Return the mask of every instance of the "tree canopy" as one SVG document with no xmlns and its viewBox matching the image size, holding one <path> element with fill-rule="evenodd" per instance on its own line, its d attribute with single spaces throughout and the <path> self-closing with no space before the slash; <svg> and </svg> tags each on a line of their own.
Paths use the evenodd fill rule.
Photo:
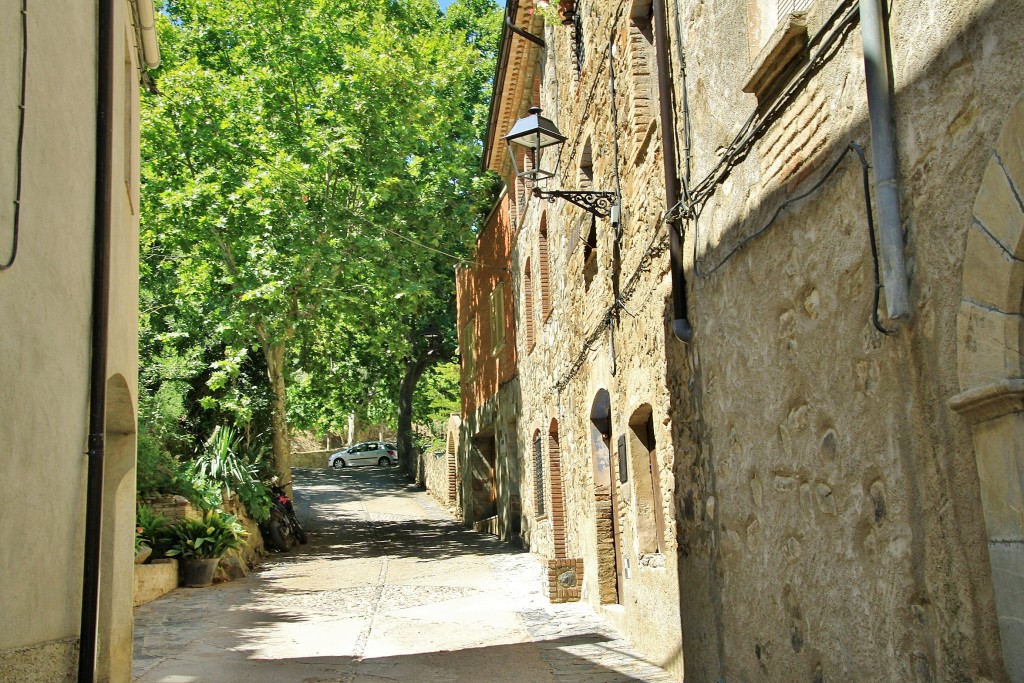
<svg viewBox="0 0 1024 683">
<path fill-rule="evenodd" d="M 493 0 L 458 0 L 442 14 L 434 0 L 174 0 L 165 4 L 159 27 L 164 65 L 155 73 L 159 94 L 145 98 L 142 117 L 143 188 L 141 357 L 143 390 L 152 396 L 173 385 L 195 413 L 204 409 L 242 425 L 261 420 L 270 426 L 276 469 L 287 474 L 287 423 L 324 430 L 340 428 L 350 411 L 374 417 L 395 415 L 399 387 L 417 361 L 454 344 L 453 267 L 468 254 L 494 184 L 478 167 L 500 17 Z M 432 325 L 443 332 L 440 339 L 422 334 Z"/>
</svg>

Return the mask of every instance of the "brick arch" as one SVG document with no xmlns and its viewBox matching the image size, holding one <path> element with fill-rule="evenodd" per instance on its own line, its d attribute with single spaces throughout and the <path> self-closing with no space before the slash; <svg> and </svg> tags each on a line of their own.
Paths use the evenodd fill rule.
<svg viewBox="0 0 1024 683">
<path fill-rule="evenodd" d="M 1004 662 L 1010 680 L 1024 680 L 1024 612 L 1018 597 L 1024 589 L 1024 511 L 1024 375 L 1021 348 L 1021 328 L 1024 321 L 1024 97 L 1012 109 L 985 170 L 972 213 L 962 272 L 962 296 L 957 322 L 960 393 L 949 402 L 971 425 L 986 528 Z"/>
</svg>

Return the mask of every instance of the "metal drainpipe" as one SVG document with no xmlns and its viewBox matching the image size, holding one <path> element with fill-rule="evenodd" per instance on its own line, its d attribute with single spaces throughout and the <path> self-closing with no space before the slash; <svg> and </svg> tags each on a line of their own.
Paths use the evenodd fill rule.
<svg viewBox="0 0 1024 683">
<path fill-rule="evenodd" d="M 891 319 L 907 320 L 911 315 L 905 262 L 893 118 L 893 91 L 885 36 L 887 20 L 879 0 L 862 0 L 859 4 L 862 41 L 865 64 L 865 74 L 872 143 L 871 148 L 878 210 L 881 259 L 885 296 L 888 315 Z"/>
<path fill-rule="evenodd" d="M 92 683 L 95 678 L 97 640 L 105 439 L 105 400 L 109 306 L 109 253 L 112 209 L 111 204 L 112 129 L 113 75 L 113 32 L 114 0 L 100 0 L 98 7 L 97 51 L 98 55 L 97 77 L 93 273 L 90 387 L 85 543 L 78 672 L 78 683 Z"/>
<path fill-rule="evenodd" d="M 667 210 L 674 211 L 679 201 L 680 189 L 677 168 L 674 128 L 674 121 L 671 96 L 672 92 L 669 74 L 669 59 L 664 0 L 653 0 L 652 10 L 655 26 L 655 43 L 659 93 L 660 123 L 663 145 L 666 200 Z M 678 219 L 672 218 L 668 220 L 670 239 L 669 246 L 673 301 L 673 332 L 680 341 L 689 342 L 692 338 L 693 331 L 687 317 L 687 294 L 682 262 L 682 243 Z"/>
</svg>

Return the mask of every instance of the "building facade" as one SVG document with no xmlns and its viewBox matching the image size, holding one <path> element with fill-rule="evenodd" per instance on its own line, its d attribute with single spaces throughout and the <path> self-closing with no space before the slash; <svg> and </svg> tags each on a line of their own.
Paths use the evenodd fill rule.
<svg viewBox="0 0 1024 683">
<path fill-rule="evenodd" d="M 517 448 L 516 433 L 520 400 L 516 366 L 516 348 L 513 309 L 513 289 L 508 264 L 513 235 L 507 193 L 502 193 L 485 222 L 477 240 L 475 262 L 457 272 L 458 331 L 461 362 L 461 391 L 462 419 L 450 421 L 446 443 L 454 480 L 459 484 L 451 489 L 452 502 L 468 525 L 518 544 L 522 531 L 520 456 Z"/>
<path fill-rule="evenodd" d="M 78 680 L 129 681 L 132 655 L 132 607 L 135 505 L 139 163 L 138 99 L 143 71 L 159 62 L 150 0 L 101 3 L 40 4 L 4 3 L 0 15 L 0 151 L 0 361 L 0 454 L 8 500 L 0 520 L 0 575 L 0 680 L 24 682 Z M 93 296 L 95 285 L 109 292 L 102 307 Z M 103 466 L 90 468 L 102 452 Z M 97 127 L 99 113 L 110 125 Z M 100 46 L 97 34 L 110 42 Z M 103 405 L 89 406 L 99 396 Z"/>
<path fill-rule="evenodd" d="M 571 582 L 656 663 L 694 681 L 739 680 L 1024 680 L 1024 423 L 1020 342 L 1024 240 L 1024 48 L 1014 34 L 1024 17 L 1021 0 L 926 1 L 748 0 L 732 3 L 562 0 L 558 7 L 509 2 L 484 162 L 507 180 L 515 235 L 510 256 L 516 324 L 523 537 L 532 551 L 556 561 L 551 594 Z M 566 141 L 534 155 L 501 139 L 533 104 L 556 123 Z M 535 181 L 514 176 L 514 168 L 553 170 L 541 190 L 611 192 L 620 208 L 598 217 L 560 198 L 549 202 L 532 195 Z"/>
</svg>

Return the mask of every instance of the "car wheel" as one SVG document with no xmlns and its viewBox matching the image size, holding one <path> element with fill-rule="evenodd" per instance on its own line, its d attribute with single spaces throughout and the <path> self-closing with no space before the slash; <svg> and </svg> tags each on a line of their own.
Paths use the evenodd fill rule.
<svg viewBox="0 0 1024 683">
<path fill-rule="evenodd" d="M 343 468 L 347 466 L 343 458 L 339 458 L 334 461 L 333 466 L 335 469 L 339 469 Z"/>
<path fill-rule="evenodd" d="M 378 465 L 381 466 L 389 466 L 390 464 L 390 460 L 386 457 L 381 457 L 378 461 Z"/>
</svg>

